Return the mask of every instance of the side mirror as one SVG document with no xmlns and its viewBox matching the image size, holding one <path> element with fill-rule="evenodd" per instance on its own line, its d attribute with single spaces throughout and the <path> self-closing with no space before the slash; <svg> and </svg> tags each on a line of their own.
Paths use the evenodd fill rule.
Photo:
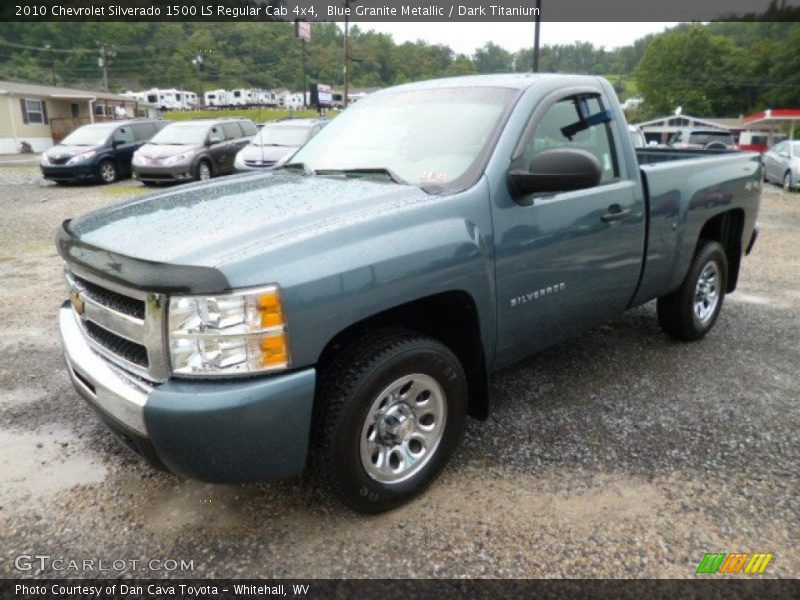
<svg viewBox="0 0 800 600">
<path fill-rule="evenodd" d="M 534 157 L 530 164 L 528 171 L 516 170 L 509 171 L 508 176 L 509 189 L 516 198 L 538 192 L 562 192 L 589 188 L 598 185 L 602 177 L 602 170 L 599 160 L 592 153 L 576 148 L 559 148 L 541 152 Z"/>
<path fill-rule="evenodd" d="M 122 140 L 117 139 L 113 139 L 111 143 L 112 148 L 116 148 L 124 143 Z"/>
</svg>

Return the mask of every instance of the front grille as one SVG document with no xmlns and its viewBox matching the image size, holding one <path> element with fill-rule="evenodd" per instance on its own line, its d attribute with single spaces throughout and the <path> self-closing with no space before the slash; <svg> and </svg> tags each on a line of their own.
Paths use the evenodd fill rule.
<svg viewBox="0 0 800 600">
<path fill-rule="evenodd" d="M 74 277 L 75 281 L 88 297 L 100 304 L 116 311 L 141 320 L 145 319 L 145 306 L 144 302 L 118 293 L 85 280 L 78 277 Z"/>
<path fill-rule="evenodd" d="M 65 164 L 71 157 L 69 156 L 65 156 L 67 157 L 60 157 L 54 158 L 52 157 L 48 157 L 49 162 L 52 164 L 56 165 L 60 165 Z"/>
<path fill-rule="evenodd" d="M 147 351 L 145 346 L 125 339 L 101 327 L 90 321 L 84 321 L 84 328 L 88 336 L 98 344 L 104 348 L 128 362 L 132 363 L 146 369 L 149 365 Z"/>
<path fill-rule="evenodd" d="M 126 376 L 136 380 L 136 384 L 145 388 L 166 379 L 169 371 L 169 363 L 165 353 L 163 333 L 163 323 L 166 297 L 160 294 L 145 292 L 122 284 L 107 282 L 87 273 L 76 274 L 69 269 L 65 273 L 68 291 L 76 318 L 83 332 L 95 351 L 125 372 Z"/>
<path fill-rule="evenodd" d="M 278 161 L 267 161 L 249 160 L 245 160 L 245 165 L 253 167 L 263 167 L 268 168 L 274 166 Z"/>
<path fill-rule="evenodd" d="M 140 179 L 157 180 L 173 180 L 174 178 L 173 174 L 154 172 L 156 173 L 144 172 L 138 172 L 136 176 Z"/>
</svg>

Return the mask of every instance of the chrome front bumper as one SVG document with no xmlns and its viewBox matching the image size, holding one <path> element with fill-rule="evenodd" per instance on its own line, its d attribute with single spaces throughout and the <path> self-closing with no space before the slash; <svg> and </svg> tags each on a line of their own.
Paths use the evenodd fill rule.
<svg viewBox="0 0 800 600">
<path fill-rule="evenodd" d="M 147 436 L 144 415 L 144 408 L 152 388 L 140 379 L 130 375 L 103 358 L 90 347 L 82 331 L 69 301 L 66 301 L 59 310 L 59 325 L 66 360 L 72 381 L 80 395 L 102 412 L 109 415 L 133 431 L 143 436 Z"/>
</svg>

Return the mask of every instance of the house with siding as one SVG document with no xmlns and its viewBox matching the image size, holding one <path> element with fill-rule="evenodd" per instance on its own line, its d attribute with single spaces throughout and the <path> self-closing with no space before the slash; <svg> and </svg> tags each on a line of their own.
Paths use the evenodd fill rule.
<svg viewBox="0 0 800 600">
<path fill-rule="evenodd" d="M 42 152 L 57 143 L 76 128 L 86 124 L 115 118 L 115 108 L 121 106 L 125 111 L 125 118 L 145 117 L 154 118 L 157 112 L 156 107 L 132 98 L 116 94 L 42 85 L 4 81 L 0 81 L 0 154 L 14 154 L 20 152 L 23 143 L 28 145 L 33 152 Z"/>
</svg>

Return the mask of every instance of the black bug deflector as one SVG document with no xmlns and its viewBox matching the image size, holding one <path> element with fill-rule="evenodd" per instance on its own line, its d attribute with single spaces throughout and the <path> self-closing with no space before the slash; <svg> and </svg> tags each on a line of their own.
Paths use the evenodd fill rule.
<svg viewBox="0 0 800 600">
<path fill-rule="evenodd" d="M 87 270 L 105 279 L 139 289 L 143 291 L 172 294 L 193 294 L 216 293 L 230 290 L 230 285 L 224 274 L 215 268 L 200 266 L 167 264 L 129 257 L 97 247 L 82 241 L 70 232 L 68 219 L 57 231 L 56 244 L 59 253 L 67 263 Z"/>
</svg>

